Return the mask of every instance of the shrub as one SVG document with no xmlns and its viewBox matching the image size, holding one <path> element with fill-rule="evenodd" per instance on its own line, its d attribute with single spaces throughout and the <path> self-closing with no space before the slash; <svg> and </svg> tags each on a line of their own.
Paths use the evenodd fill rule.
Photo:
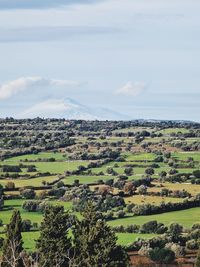
<svg viewBox="0 0 200 267">
<path fill-rule="evenodd" d="M 165 248 L 169 249 L 174 252 L 176 257 L 183 257 L 185 254 L 185 250 L 183 246 L 181 246 L 178 244 L 171 242 L 173 243 L 167 243 L 165 246 Z"/>
<path fill-rule="evenodd" d="M 199 242 L 197 240 L 193 239 L 189 240 L 186 242 L 186 248 L 190 250 L 194 250 L 199 249 Z"/>
<path fill-rule="evenodd" d="M 30 220 L 23 220 L 22 223 L 22 232 L 29 232 L 31 229 L 32 225 Z"/>
<path fill-rule="evenodd" d="M 169 249 L 165 248 L 159 248 L 157 247 L 149 251 L 149 255 L 151 260 L 157 262 L 167 264 L 169 264 L 173 262 L 175 258 L 175 253 Z"/>
<path fill-rule="evenodd" d="M 32 189 L 23 189 L 25 190 L 21 190 L 20 193 L 25 199 L 34 199 L 36 195 L 35 191 Z"/>
</svg>

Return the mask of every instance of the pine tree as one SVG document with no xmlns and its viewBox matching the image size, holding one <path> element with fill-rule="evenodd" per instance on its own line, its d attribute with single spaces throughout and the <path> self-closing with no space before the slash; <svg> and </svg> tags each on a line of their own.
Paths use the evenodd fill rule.
<svg viewBox="0 0 200 267">
<path fill-rule="evenodd" d="M 102 215 L 96 211 L 95 207 L 89 202 L 85 210 L 82 214 L 84 218 L 80 221 L 77 221 L 73 230 L 75 250 L 75 262 L 77 266 L 88 267 L 127 267 L 128 265 L 127 255 L 123 248 L 116 243 L 117 239 L 114 233 L 111 229 L 102 218 Z"/>
<path fill-rule="evenodd" d="M 70 218 L 69 214 L 64 212 L 64 207 L 60 206 L 52 206 L 45 210 L 44 219 L 41 225 L 41 231 L 39 240 L 37 242 L 37 246 L 39 254 L 39 266 L 46 267 L 58 266 L 60 267 L 64 266 L 68 266 L 70 247 L 71 249 L 71 241 L 68 237 L 68 232 L 70 225 Z"/>
<path fill-rule="evenodd" d="M 21 258 L 21 255 L 20 255 L 23 250 L 23 244 L 21 232 L 22 230 L 22 222 L 20 213 L 18 210 L 14 210 L 10 221 L 9 225 L 7 226 L 6 237 L 3 247 L 3 261 L 1 266 L 4 267 L 21 267 L 23 266 Z"/>
</svg>

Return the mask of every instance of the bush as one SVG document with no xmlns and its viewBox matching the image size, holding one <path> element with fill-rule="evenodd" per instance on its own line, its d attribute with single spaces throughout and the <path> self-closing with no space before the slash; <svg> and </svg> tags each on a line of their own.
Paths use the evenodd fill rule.
<svg viewBox="0 0 200 267">
<path fill-rule="evenodd" d="M 199 249 L 199 242 L 197 240 L 191 239 L 192 240 L 188 240 L 186 243 L 186 248 L 190 250 L 194 250 Z"/>
<path fill-rule="evenodd" d="M 174 252 L 176 257 L 183 257 L 185 254 L 185 250 L 183 246 L 181 246 L 178 244 L 171 242 L 173 243 L 167 243 L 165 246 L 165 248 L 169 249 Z"/>
<path fill-rule="evenodd" d="M 173 262 L 175 258 L 175 253 L 169 249 L 165 248 L 159 248 L 157 247 L 149 251 L 149 255 L 151 260 L 157 262 L 167 264 L 169 264 Z"/>
<path fill-rule="evenodd" d="M 32 189 L 25 189 L 21 191 L 20 192 L 20 193 L 22 196 L 23 197 L 26 199 L 34 199 L 36 195 L 35 191 Z"/>
<path fill-rule="evenodd" d="M 117 217 L 120 218 L 124 218 L 126 213 L 125 212 L 121 210 L 122 211 L 118 211 L 116 214 Z"/>
<path fill-rule="evenodd" d="M 15 183 L 10 181 L 8 182 L 7 183 L 5 186 L 6 189 L 14 189 L 15 187 Z"/>
<path fill-rule="evenodd" d="M 31 229 L 32 225 L 30 220 L 23 220 L 22 223 L 22 232 L 29 232 Z"/>
</svg>

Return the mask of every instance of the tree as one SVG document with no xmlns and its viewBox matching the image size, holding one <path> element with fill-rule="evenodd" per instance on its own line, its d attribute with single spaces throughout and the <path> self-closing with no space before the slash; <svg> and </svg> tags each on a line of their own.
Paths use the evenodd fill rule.
<svg viewBox="0 0 200 267">
<path fill-rule="evenodd" d="M 79 266 L 89 267 L 93 266 L 102 267 L 127 267 L 128 265 L 126 252 L 116 243 L 117 239 L 114 233 L 111 229 L 105 222 L 102 217 L 101 213 L 96 212 L 96 208 L 94 207 L 92 203 L 88 203 L 83 213 L 83 220 L 79 221 L 77 220 L 73 230 L 75 250 L 75 263 Z"/>
<path fill-rule="evenodd" d="M 134 186 L 133 182 L 127 182 L 124 186 L 124 188 L 123 189 L 126 194 L 131 195 L 133 194 L 135 190 L 135 186 Z"/>
<path fill-rule="evenodd" d="M 22 222 L 20 213 L 18 210 L 14 210 L 9 225 L 8 223 L 6 234 L 6 238 L 3 247 L 2 267 L 19 267 L 23 266 L 21 257 L 21 253 L 23 250 L 23 244 L 21 232 L 22 232 Z"/>
<path fill-rule="evenodd" d="M 172 223 L 171 225 L 170 223 L 169 230 L 169 234 L 172 240 L 172 242 L 176 242 L 175 243 L 179 241 L 181 234 L 183 230 L 183 227 L 177 223 Z"/>
<path fill-rule="evenodd" d="M 146 174 L 151 176 L 152 175 L 155 173 L 153 168 L 150 167 L 146 169 L 145 172 Z"/>
<path fill-rule="evenodd" d="M 22 196 L 23 197 L 26 199 L 34 199 L 36 195 L 35 191 L 32 189 L 24 189 L 20 190 L 20 193 Z"/>
<path fill-rule="evenodd" d="M 37 247 L 40 254 L 39 266 L 46 267 L 58 266 L 61 267 L 68 266 L 69 256 L 69 252 L 71 248 L 71 240 L 68 236 L 68 232 L 70 227 L 70 218 L 69 214 L 64 212 L 64 206 L 51 206 L 45 210 L 44 219 L 41 224 L 40 233 L 40 237 L 37 242 Z"/>
<path fill-rule="evenodd" d="M 133 173 L 133 168 L 131 167 L 127 167 L 124 169 L 124 173 L 128 176 L 131 176 Z"/>
<path fill-rule="evenodd" d="M 15 183 L 10 181 L 6 183 L 8 184 L 5 185 L 5 188 L 10 189 L 14 189 L 15 187 Z"/>
<path fill-rule="evenodd" d="M 144 185 L 140 185 L 138 188 L 138 193 L 141 195 L 145 195 L 147 192 L 147 187 Z"/>
</svg>

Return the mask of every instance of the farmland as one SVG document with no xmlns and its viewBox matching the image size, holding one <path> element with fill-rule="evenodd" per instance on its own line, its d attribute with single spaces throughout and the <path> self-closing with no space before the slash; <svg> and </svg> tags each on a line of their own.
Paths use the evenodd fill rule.
<svg viewBox="0 0 200 267">
<path fill-rule="evenodd" d="M 127 123 L 114 122 L 110 123 L 102 122 L 48 121 L 39 121 L 35 123 L 8 120 L 3 122 L 1 126 L 3 133 L 0 139 L 0 182 L 2 189 L 2 207 L 0 211 L 0 218 L 2 222 L 1 231 L 1 236 L 5 237 L 5 227 L 9 222 L 14 209 L 19 209 L 23 221 L 30 220 L 32 230 L 23 232 L 24 246 L 27 250 L 35 251 L 35 240 L 40 236 L 40 227 L 44 214 L 43 210 L 37 209 L 31 212 L 24 203 L 37 203 L 49 206 L 62 205 L 66 211 L 82 220 L 82 204 L 92 201 L 103 215 L 108 224 L 114 229 L 118 238 L 118 243 L 126 247 L 135 242 L 140 238 L 148 240 L 159 236 L 168 235 L 168 229 L 173 222 L 183 226 L 183 235 L 186 231 L 191 231 L 193 224 L 200 224 L 200 146 L 199 142 L 200 132 L 198 125 L 190 125 L 159 123 L 137 123 L 131 122 Z M 145 224 L 153 221 L 162 224 L 163 231 L 143 230 Z M 136 225 L 136 230 L 120 229 L 121 224 L 124 228 Z M 45 122 L 45 131 L 41 130 Z"/>
</svg>

